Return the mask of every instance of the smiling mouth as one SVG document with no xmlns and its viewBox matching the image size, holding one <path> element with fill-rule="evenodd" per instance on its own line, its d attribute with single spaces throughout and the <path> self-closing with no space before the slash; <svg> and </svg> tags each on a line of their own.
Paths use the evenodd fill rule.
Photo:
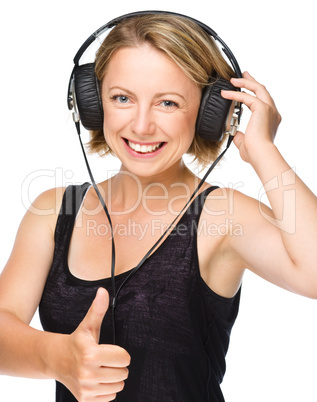
<svg viewBox="0 0 317 402">
<path fill-rule="evenodd" d="M 152 153 L 156 151 L 160 148 L 165 144 L 165 142 L 161 142 L 155 143 L 148 145 L 141 144 L 137 143 L 134 143 L 126 139 L 124 139 L 126 143 L 132 150 L 141 154 L 143 154 Z"/>
</svg>

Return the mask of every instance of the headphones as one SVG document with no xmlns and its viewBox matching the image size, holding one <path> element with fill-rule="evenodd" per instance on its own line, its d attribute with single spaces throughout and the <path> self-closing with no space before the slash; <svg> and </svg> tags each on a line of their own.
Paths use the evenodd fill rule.
<svg viewBox="0 0 317 402">
<path fill-rule="evenodd" d="M 240 68 L 232 52 L 222 39 L 218 36 L 216 32 L 203 23 L 188 16 L 172 12 L 160 11 L 143 11 L 126 14 L 116 18 L 101 27 L 96 31 L 85 41 L 77 52 L 74 58 L 74 67 L 69 81 L 67 102 L 69 110 L 73 110 L 73 118 L 79 133 L 79 121 L 88 130 L 102 130 L 104 117 L 99 82 L 95 74 L 95 63 L 90 63 L 79 65 L 79 61 L 86 50 L 99 36 L 125 19 L 137 16 L 149 14 L 169 14 L 186 18 L 199 26 L 208 34 L 221 44 L 222 50 L 229 60 L 235 73 L 238 78 L 242 77 Z M 223 136 L 225 132 L 233 136 L 235 133 L 240 122 L 241 112 L 241 104 L 225 99 L 221 96 L 221 90 L 239 90 L 228 81 L 219 76 L 214 77 L 210 77 L 210 84 L 205 87 L 202 94 L 201 102 L 196 122 L 196 132 L 204 139 L 215 142 L 222 140 Z"/>
</svg>

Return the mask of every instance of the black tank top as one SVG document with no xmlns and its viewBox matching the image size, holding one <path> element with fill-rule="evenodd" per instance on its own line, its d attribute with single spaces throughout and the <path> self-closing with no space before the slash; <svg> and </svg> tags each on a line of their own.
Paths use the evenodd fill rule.
<svg viewBox="0 0 317 402">
<path fill-rule="evenodd" d="M 206 284 L 200 275 L 197 251 L 197 231 L 199 219 L 206 197 L 215 187 L 210 187 L 198 195 L 183 215 L 174 229 L 138 271 L 127 280 L 120 292 L 116 308 L 116 334 L 117 344 L 126 349 L 131 356 L 128 378 L 124 390 L 117 395 L 117 402 L 219 402 L 224 400 L 220 387 L 225 371 L 225 356 L 228 348 L 230 333 L 238 312 L 240 296 L 240 289 L 233 298 L 225 298 L 213 292 Z M 88 186 L 86 182 L 83 186 L 69 186 L 65 192 L 55 231 L 55 249 L 54 256 L 39 308 L 41 322 L 44 330 L 57 333 L 70 334 L 76 329 L 86 314 L 100 286 L 106 288 L 111 296 L 112 291 L 110 278 L 92 281 L 82 280 L 73 276 L 69 270 L 67 260 L 70 241 L 77 213 Z M 111 312 L 109 307 L 102 325 L 100 343 L 112 343 L 112 333 Z M 72 402 L 77 401 L 63 384 L 56 383 L 56 402 Z M 129 271 L 115 277 L 117 289 L 131 271 Z"/>
</svg>

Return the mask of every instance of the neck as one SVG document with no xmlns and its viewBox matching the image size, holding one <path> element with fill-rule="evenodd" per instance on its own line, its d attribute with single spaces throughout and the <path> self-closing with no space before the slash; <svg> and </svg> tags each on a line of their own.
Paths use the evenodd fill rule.
<svg viewBox="0 0 317 402">
<path fill-rule="evenodd" d="M 112 178 L 109 182 L 110 195 L 113 211 L 130 210 L 141 204 L 146 209 L 150 204 L 153 211 L 156 207 L 158 210 L 162 209 L 164 204 L 167 205 L 173 197 L 184 198 L 188 199 L 198 184 L 199 180 L 195 176 L 186 166 L 182 160 L 178 164 L 161 173 L 150 177 L 146 176 L 138 176 L 131 173 L 123 166 L 121 166 L 119 173 Z"/>
</svg>

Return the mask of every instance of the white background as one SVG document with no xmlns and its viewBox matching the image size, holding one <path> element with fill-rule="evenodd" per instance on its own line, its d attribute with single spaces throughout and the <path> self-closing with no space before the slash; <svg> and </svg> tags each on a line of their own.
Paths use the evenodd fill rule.
<svg viewBox="0 0 317 402">
<path fill-rule="evenodd" d="M 317 195 L 316 168 L 316 45 L 317 33 L 314 2 L 310 0 L 295 1 L 271 0 L 262 1 L 242 0 L 180 2 L 142 0 L 128 1 L 74 0 L 47 2 L 37 0 L 21 1 L 10 0 L 0 12 L 1 46 L 1 170 L 0 229 L 1 241 L 0 266 L 3 267 L 9 255 L 18 225 L 30 202 L 41 192 L 48 188 L 89 180 L 71 118 L 66 106 L 66 93 L 73 57 L 82 43 L 91 33 L 111 19 L 127 12 L 150 9 L 168 10 L 187 14 L 210 25 L 228 45 L 236 56 L 243 70 L 247 70 L 269 89 L 283 117 L 276 142 L 285 159 Z M 293 295 L 247 273 L 244 280 L 240 313 L 233 331 L 227 362 L 227 372 L 223 385 L 223 391 L 227 402 L 296 402 L 301 401 L 312 402 L 317 400 L 317 345 L 317 306 L 316 301 Z M 240 160 L 236 148 L 232 146 L 220 167 L 215 170 L 209 180 L 224 186 L 232 185 L 256 199 L 261 192 L 261 184 L 250 166 Z M 0 380 L 0 400 L 7 402 L 15 401 L 33 402 L 54 401 L 54 381 L 21 379 L 2 376 Z M 105 178 L 109 171 L 119 168 L 113 158 L 101 160 L 90 156 L 91 165 L 97 181 Z M 31 325 L 40 328 L 39 320 L 36 316 Z"/>
</svg>

